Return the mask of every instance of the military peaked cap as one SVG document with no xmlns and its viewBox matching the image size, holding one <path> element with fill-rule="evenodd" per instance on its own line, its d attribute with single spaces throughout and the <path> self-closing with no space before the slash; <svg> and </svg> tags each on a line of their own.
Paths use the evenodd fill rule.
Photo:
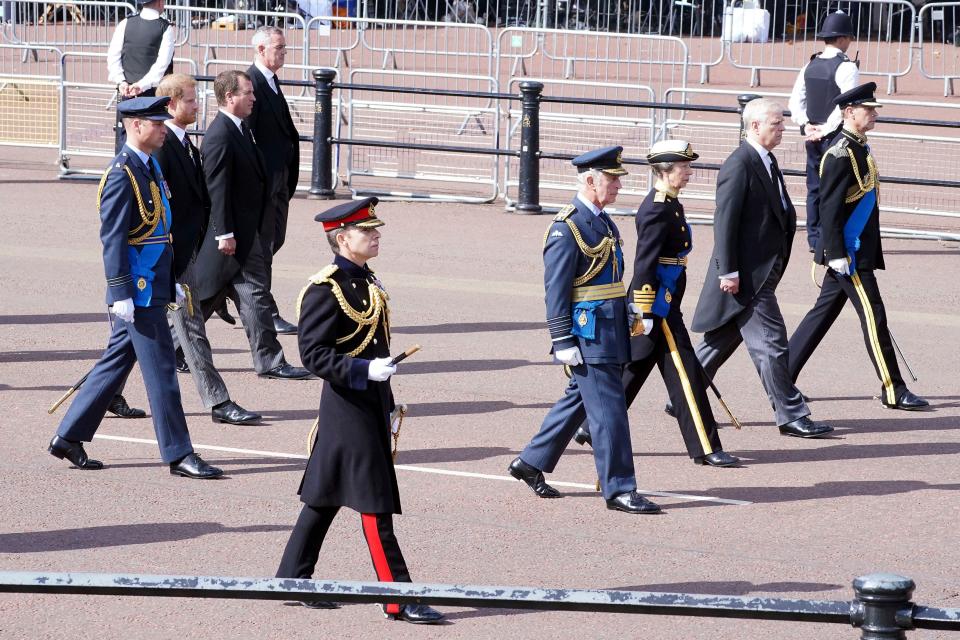
<svg viewBox="0 0 960 640">
<path fill-rule="evenodd" d="M 171 117 L 167 110 L 167 106 L 170 101 L 170 97 L 165 96 L 163 97 L 139 97 L 122 101 L 118 104 L 117 109 L 122 118 L 136 118 L 140 119 L 164 121 L 170 119 Z"/>
<path fill-rule="evenodd" d="M 590 151 L 577 157 L 572 160 L 572 164 L 577 168 L 579 173 L 585 172 L 591 169 L 596 169 L 615 176 L 626 175 L 629 173 L 621 166 L 623 148 L 620 146 L 612 146 Z"/>
<path fill-rule="evenodd" d="M 876 90 L 877 86 L 875 82 L 869 82 L 838 95 L 833 102 L 842 109 L 847 106 L 857 106 L 880 107 L 883 106 L 876 101 L 874 94 Z"/>
<path fill-rule="evenodd" d="M 385 223 L 375 215 L 375 205 L 380 201 L 375 197 L 370 197 L 359 200 L 346 202 L 316 215 L 314 220 L 322 223 L 325 232 L 349 226 L 356 226 L 362 228 L 372 228 L 381 226 Z"/>
<path fill-rule="evenodd" d="M 654 144 L 651 148 L 646 158 L 650 164 L 686 161 L 693 161 L 699 158 L 699 155 L 692 150 L 692 146 L 687 142 L 683 140 L 663 140 Z"/>
</svg>

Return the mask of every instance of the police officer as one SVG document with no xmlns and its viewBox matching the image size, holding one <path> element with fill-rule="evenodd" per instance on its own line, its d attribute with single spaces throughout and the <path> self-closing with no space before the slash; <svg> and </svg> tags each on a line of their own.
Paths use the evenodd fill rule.
<svg viewBox="0 0 960 640">
<path fill-rule="evenodd" d="M 153 96 L 162 77 L 173 72 L 172 62 L 176 36 L 176 28 L 162 16 L 166 0 L 150 0 L 142 3 L 141 12 L 123 20 L 117 25 L 107 52 L 108 76 L 110 81 L 116 83 L 120 100 L 142 95 Z"/>
<path fill-rule="evenodd" d="M 814 251 L 819 231 L 820 178 L 819 173 L 820 161 L 841 126 L 842 116 L 833 101 L 838 95 L 855 87 L 859 81 L 858 65 L 847 57 L 846 53 L 855 35 L 851 19 L 844 13 L 839 11 L 826 17 L 817 37 L 825 41 L 824 51 L 813 56 L 808 64 L 802 69 L 795 82 L 788 105 L 793 121 L 800 126 L 801 133 L 806 139 L 805 145 L 807 156 L 806 181 L 807 188 L 806 221 L 807 236 L 810 253 Z"/>
<path fill-rule="evenodd" d="M 298 300 L 300 357 L 306 369 L 324 380 L 315 439 L 299 491 L 304 506 L 283 553 L 277 578 L 311 578 L 327 531 L 341 506 L 360 512 L 362 529 L 379 580 L 389 582 L 411 582 L 410 576 L 393 530 L 393 515 L 402 512 L 391 451 L 391 412 L 396 408 L 389 380 L 397 368 L 391 363 L 388 297 L 380 281 L 366 263 L 378 255 L 381 221 L 375 214 L 376 197 L 342 204 L 314 217 L 323 224 L 335 261 L 311 277 Z M 420 624 L 436 624 L 444 615 L 424 604 L 384 604 L 384 614 L 389 618 Z M 309 608 L 337 608 L 333 603 L 322 601 L 303 602 Z"/>
<path fill-rule="evenodd" d="M 849 299 L 859 316 L 867 350 L 881 383 L 881 403 L 890 409 L 917 410 L 927 408 L 929 403 L 908 390 L 899 370 L 874 270 L 884 268 L 879 219 L 879 176 L 876 162 L 870 151 L 865 133 L 874 128 L 879 105 L 874 98 L 876 83 L 870 82 L 839 95 L 834 102 L 843 112 L 843 129 L 824 155 L 821 167 L 821 234 L 816 247 L 815 262 L 828 267 L 817 301 L 801 322 L 789 342 L 789 371 L 794 381 Z"/>
<path fill-rule="evenodd" d="M 594 427 L 594 454 L 601 489 L 608 508 L 631 513 L 658 513 L 660 508 L 637 493 L 626 405 L 621 379 L 622 365 L 629 361 L 629 331 L 623 279 L 623 258 L 619 231 L 603 208 L 615 201 L 620 187 L 620 176 L 628 174 L 621 166 L 621 146 L 591 151 L 572 160 L 578 171 L 579 190 L 575 200 L 557 215 L 545 234 L 543 255 L 547 321 L 555 361 L 570 367 L 572 377 L 563 397 L 552 407 L 534 438 L 508 468 L 510 475 L 526 483 L 540 498 L 557 498 L 561 494 L 544 481 L 543 472 L 551 473 L 578 426 L 586 416 Z"/>
<path fill-rule="evenodd" d="M 140 363 L 162 459 L 169 464 L 171 474 L 194 478 L 214 478 L 222 475 L 222 471 L 206 463 L 193 450 L 182 406 L 175 368 L 174 348 L 166 317 L 167 303 L 184 301 L 183 291 L 173 278 L 173 253 L 170 236 L 171 216 L 166 185 L 157 162 L 151 156 L 165 141 L 168 98 L 142 97 L 125 101 L 118 106 L 129 140 L 102 177 L 99 189 L 100 232 L 107 285 L 107 301 L 115 318 L 108 346 L 80 389 L 49 445 L 49 452 L 57 458 L 66 459 L 81 469 L 101 469 L 102 463 L 87 456 L 82 443 L 91 441 L 109 404 L 136 361 Z"/>
<path fill-rule="evenodd" d="M 683 438 L 690 457 L 698 464 L 725 467 L 737 464 L 739 459 L 723 451 L 706 390 L 708 383 L 696 357 L 681 313 L 681 303 L 685 291 L 687 255 L 692 251 L 692 233 L 678 197 L 681 189 L 686 186 L 692 173 L 690 163 L 699 157 L 684 140 L 665 140 L 654 144 L 646 158 L 657 177 L 656 183 L 636 212 L 637 243 L 629 308 L 633 317 L 631 335 L 631 363 L 624 368 L 623 383 L 628 406 L 633 402 L 654 366 L 658 367 L 669 395 Z M 582 444 L 591 440 L 588 425 L 584 424 L 574 437 Z"/>
</svg>

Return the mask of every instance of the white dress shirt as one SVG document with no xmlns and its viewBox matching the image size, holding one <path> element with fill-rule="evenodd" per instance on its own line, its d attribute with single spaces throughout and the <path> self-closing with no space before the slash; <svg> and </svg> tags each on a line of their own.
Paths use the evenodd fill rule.
<svg viewBox="0 0 960 640">
<path fill-rule="evenodd" d="M 277 94 L 278 92 L 276 82 L 277 82 L 275 73 L 263 65 L 259 59 L 254 60 L 254 66 L 262 73 L 267 81 L 268 86 Z"/>
<path fill-rule="evenodd" d="M 596 205 L 591 202 L 578 192 L 576 198 L 588 208 L 595 216 L 599 216 L 602 211 Z"/>
<path fill-rule="evenodd" d="M 789 99 L 788 108 L 791 113 L 791 118 L 796 124 L 802 126 L 810 122 L 806 112 L 806 90 L 804 77 L 807 66 L 806 64 L 798 75 Z M 851 61 L 840 63 L 835 73 L 835 81 L 841 93 L 852 89 L 859 84 L 859 70 L 856 64 Z M 822 127 L 827 132 L 833 131 L 839 127 L 842 121 L 842 116 L 839 107 L 835 107 Z M 841 54 L 841 50 L 831 45 L 826 45 L 824 50 L 819 57 L 825 59 L 833 58 Z"/>
<path fill-rule="evenodd" d="M 157 59 L 143 78 L 133 84 L 143 91 L 157 86 L 173 59 L 176 30 L 174 26 L 170 25 L 163 35 L 158 53 Z M 121 53 L 127 21 L 126 17 L 118 25 L 111 40 L 107 54 L 108 77 L 111 83 L 119 84 L 125 81 L 121 60 Z M 154 9 L 144 7 L 139 15 L 145 20 L 155 20 L 160 18 L 160 14 Z"/>
<path fill-rule="evenodd" d="M 165 124 L 176 136 L 180 143 L 183 144 L 186 135 L 186 131 L 175 124 L 173 120 L 166 120 Z"/>
</svg>

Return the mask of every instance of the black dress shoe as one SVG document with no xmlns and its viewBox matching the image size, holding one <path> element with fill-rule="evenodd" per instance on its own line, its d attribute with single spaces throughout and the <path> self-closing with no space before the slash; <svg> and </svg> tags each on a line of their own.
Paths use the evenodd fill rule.
<svg viewBox="0 0 960 640">
<path fill-rule="evenodd" d="M 170 474 L 197 479 L 209 479 L 221 477 L 224 473 L 220 468 L 214 467 L 205 462 L 199 455 L 194 452 L 189 454 L 180 460 L 170 464 Z"/>
<path fill-rule="evenodd" d="M 276 334 L 289 335 L 297 334 L 298 329 L 296 325 L 290 323 L 277 314 L 273 318 L 273 323 Z"/>
<path fill-rule="evenodd" d="M 883 402 L 884 406 L 890 409 L 897 409 L 909 411 L 925 410 L 930 406 L 928 401 L 914 394 L 907 389 L 900 397 L 895 404 L 890 404 Z"/>
<path fill-rule="evenodd" d="M 676 418 L 677 416 L 674 406 L 668 401 L 664 408 L 664 412 L 669 416 Z"/>
<path fill-rule="evenodd" d="M 577 429 L 575 433 L 574 438 L 575 441 L 582 446 L 584 445 L 588 445 L 592 447 L 592 440 L 591 433 L 582 426 Z"/>
<path fill-rule="evenodd" d="M 230 325 L 235 325 L 236 321 L 234 317 L 229 313 L 227 306 L 226 300 L 224 300 L 220 307 L 216 308 L 214 311 L 223 321 Z"/>
<path fill-rule="evenodd" d="M 740 459 L 721 450 L 719 450 L 702 457 L 695 457 L 694 460 L 695 464 L 719 467 L 726 467 L 735 465 L 739 463 Z"/>
<path fill-rule="evenodd" d="M 559 498 L 561 493 L 545 482 L 542 471 L 523 461 L 521 458 L 517 457 L 508 467 L 508 472 L 516 479 L 525 482 L 534 492 L 538 496 L 542 498 Z"/>
<path fill-rule="evenodd" d="M 284 363 L 264 373 L 258 374 L 261 377 L 273 379 L 292 379 L 296 380 L 309 378 L 312 374 L 305 368 L 292 366 L 288 363 Z"/>
<path fill-rule="evenodd" d="M 189 367 L 185 359 L 182 349 L 178 347 L 175 352 L 176 362 L 176 370 L 181 373 L 190 373 Z"/>
<path fill-rule="evenodd" d="M 415 624 L 437 624 L 444 620 L 444 615 L 438 611 L 426 605 L 420 604 L 408 604 L 400 606 L 400 612 L 397 614 L 386 613 L 384 607 L 384 616 L 389 619 L 403 621 Z"/>
<path fill-rule="evenodd" d="M 633 514 L 655 514 L 661 512 L 661 508 L 656 504 L 646 499 L 634 490 L 632 491 L 620 494 L 611 499 L 606 500 L 607 508 Z"/>
<path fill-rule="evenodd" d="M 214 406 L 211 410 L 211 417 L 213 422 L 218 423 L 226 423 L 238 425 L 248 424 L 256 422 L 262 419 L 261 415 L 247 410 L 242 407 L 231 400 L 229 400 Z"/>
<path fill-rule="evenodd" d="M 130 407 L 125 399 L 121 394 L 115 395 L 107 409 L 111 413 L 122 418 L 145 418 L 147 414 L 144 410 Z"/>
<path fill-rule="evenodd" d="M 59 436 L 54 436 L 48 447 L 48 452 L 59 459 L 66 459 L 79 469 L 90 470 L 97 470 L 102 469 L 103 465 L 101 461 L 89 458 L 83 447 L 82 442 L 73 442 L 66 440 Z"/>
<path fill-rule="evenodd" d="M 815 438 L 823 436 L 833 431 L 833 428 L 823 423 L 814 422 L 809 416 L 805 416 L 778 427 L 781 434 L 795 437 L 808 438 Z"/>
</svg>

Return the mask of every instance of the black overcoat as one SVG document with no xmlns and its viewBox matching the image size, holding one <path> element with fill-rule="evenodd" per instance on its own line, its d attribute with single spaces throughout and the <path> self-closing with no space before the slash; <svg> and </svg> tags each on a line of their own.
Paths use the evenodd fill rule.
<svg viewBox="0 0 960 640">
<path fill-rule="evenodd" d="M 357 313 L 364 313 L 373 302 L 369 287 L 380 285 L 372 272 L 338 256 L 333 264 L 314 276 L 301 296 L 298 329 L 299 348 L 303 366 L 324 380 L 319 409 L 317 433 L 299 491 L 302 502 L 314 507 L 345 506 L 362 513 L 401 513 L 401 507 L 392 456 L 389 416 L 394 406 L 390 383 L 369 381 L 366 377 L 370 359 L 389 356 L 389 320 L 385 309 L 376 325 L 376 330 L 366 346 L 354 356 L 347 355 L 359 347 L 367 337 L 367 331 L 345 313 L 329 282 L 316 283 L 326 278 L 336 283 L 346 303 Z M 356 333 L 352 338 L 340 345 L 337 339 Z"/>
<path fill-rule="evenodd" d="M 714 220 L 714 248 L 706 271 L 705 280 L 691 324 L 692 331 L 705 332 L 722 326 L 749 305 L 771 273 L 778 257 L 782 257 L 784 270 L 789 259 L 793 238 L 796 231 L 796 210 L 786 193 L 787 209 L 783 208 L 778 189 L 757 152 L 749 143 L 744 142 L 724 162 L 719 172 L 716 191 L 716 208 Z M 719 290 L 719 276 L 739 271 L 739 292 L 732 295 Z"/>
</svg>

